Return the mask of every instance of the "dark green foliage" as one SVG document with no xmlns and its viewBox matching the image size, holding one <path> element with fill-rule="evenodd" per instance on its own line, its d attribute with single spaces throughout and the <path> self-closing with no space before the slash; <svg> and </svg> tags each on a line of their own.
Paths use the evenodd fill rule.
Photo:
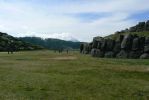
<svg viewBox="0 0 149 100">
<path fill-rule="evenodd" d="M 61 48 L 65 49 L 69 48 L 74 49 L 79 49 L 80 45 L 80 42 L 65 41 L 63 40 L 57 39 L 47 38 L 49 39 L 44 39 L 37 37 L 25 37 L 21 38 L 18 38 L 22 40 L 33 44 L 42 46 L 48 49 L 53 49 L 51 50 L 56 49 L 63 49 Z"/>
<path fill-rule="evenodd" d="M 33 45 L 29 43 L 27 43 L 21 40 L 11 36 L 5 33 L 0 32 L 0 51 L 8 51 L 8 49 L 13 49 L 13 51 L 26 50 L 38 50 L 43 49 L 41 46 Z M 11 43 L 9 42 L 14 41 Z"/>
<path fill-rule="evenodd" d="M 145 27 L 146 25 L 145 24 L 147 23 L 143 22 L 139 22 L 139 24 L 137 26 L 136 24 L 137 30 L 135 31 L 140 32 L 145 31 Z"/>
</svg>

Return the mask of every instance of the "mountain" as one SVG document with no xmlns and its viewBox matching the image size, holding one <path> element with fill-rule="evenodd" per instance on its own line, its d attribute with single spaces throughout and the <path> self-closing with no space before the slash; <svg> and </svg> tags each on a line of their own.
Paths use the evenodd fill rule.
<svg viewBox="0 0 149 100">
<path fill-rule="evenodd" d="M 116 39 L 118 36 L 119 38 L 119 35 L 129 34 L 129 33 L 133 34 L 137 34 L 139 36 L 149 36 L 149 20 L 145 22 L 140 22 L 136 25 L 129 28 L 123 29 L 125 30 L 118 31 L 111 35 L 105 37 L 107 38 L 111 38 Z"/>
<path fill-rule="evenodd" d="M 26 42 L 31 43 L 35 45 L 39 45 L 49 49 L 69 49 L 67 48 L 71 49 L 69 48 L 74 49 L 79 49 L 80 45 L 80 42 L 79 42 L 75 40 L 75 42 L 71 41 L 67 41 L 63 40 L 50 38 L 44 39 L 43 39 L 39 37 L 20 37 L 19 39 Z"/>
<path fill-rule="evenodd" d="M 72 39 L 66 40 L 69 41 L 76 42 L 80 42 L 80 41 L 74 38 L 70 38 Z"/>
<path fill-rule="evenodd" d="M 7 51 L 8 48 L 10 44 L 10 41 L 13 45 L 13 49 L 16 51 L 25 50 L 36 50 L 43 49 L 43 47 L 35 45 L 34 45 L 30 43 L 25 42 L 19 39 L 9 35 L 6 33 L 0 32 L 0 51 Z"/>
</svg>

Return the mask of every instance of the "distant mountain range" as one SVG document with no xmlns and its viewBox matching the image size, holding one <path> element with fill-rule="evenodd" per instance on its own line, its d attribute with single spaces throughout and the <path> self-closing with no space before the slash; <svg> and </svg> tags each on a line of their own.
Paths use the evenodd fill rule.
<svg viewBox="0 0 149 100">
<path fill-rule="evenodd" d="M 66 40 L 68 41 L 64 40 L 56 39 L 51 38 L 43 39 L 39 37 L 20 37 L 19 39 L 26 42 L 36 45 L 43 46 L 44 48 L 51 49 L 79 49 L 80 45 L 80 42 L 78 40 L 74 39 L 68 40 L 70 41 Z"/>
</svg>

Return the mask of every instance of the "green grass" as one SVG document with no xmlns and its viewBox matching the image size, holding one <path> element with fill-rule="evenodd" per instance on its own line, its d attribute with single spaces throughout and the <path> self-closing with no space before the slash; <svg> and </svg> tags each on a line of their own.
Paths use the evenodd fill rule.
<svg viewBox="0 0 149 100">
<path fill-rule="evenodd" d="M 106 38 L 110 38 L 115 39 L 119 38 L 119 35 L 122 34 L 120 35 L 131 34 L 137 34 L 139 36 L 148 36 L 149 38 L 149 32 L 145 31 L 146 32 L 129 32 L 125 33 L 115 34 L 110 35 L 105 37 Z"/>
<path fill-rule="evenodd" d="M 34 51 L 30 52 L 18 52 L 12 55 L 8 55 L 7 53 L 0 53 L 0 100 L 149 100 L 149 60 L 145 60 L 121 59 L 109 59 L 93 58 L 88 55 L 81 55 L 76 52 L 72 52 L 69 54 L 64 53 L 62 54 L 55 53 L 51 51 Z"/>
</svg>

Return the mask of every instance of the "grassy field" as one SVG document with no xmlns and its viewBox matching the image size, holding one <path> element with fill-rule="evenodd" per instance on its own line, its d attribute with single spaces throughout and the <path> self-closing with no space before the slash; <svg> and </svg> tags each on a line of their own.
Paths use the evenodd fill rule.
<svg viewBox="0 0 149 100">
<path fill-rule="evenodd" d="M 88 55 L 81 55 L 77 52 L 73 52 L 69 54 L 64 53 L 62 54 L 55 53 L 51 51 L 33 51 L 31 52 L 18 52 L 12 55 L 8 55 L 7 53 L 0 53 L 0 100 L 149 100 L 149 60 L 112 59 L 108 59 L 94 58 Z"/>
</svg>

